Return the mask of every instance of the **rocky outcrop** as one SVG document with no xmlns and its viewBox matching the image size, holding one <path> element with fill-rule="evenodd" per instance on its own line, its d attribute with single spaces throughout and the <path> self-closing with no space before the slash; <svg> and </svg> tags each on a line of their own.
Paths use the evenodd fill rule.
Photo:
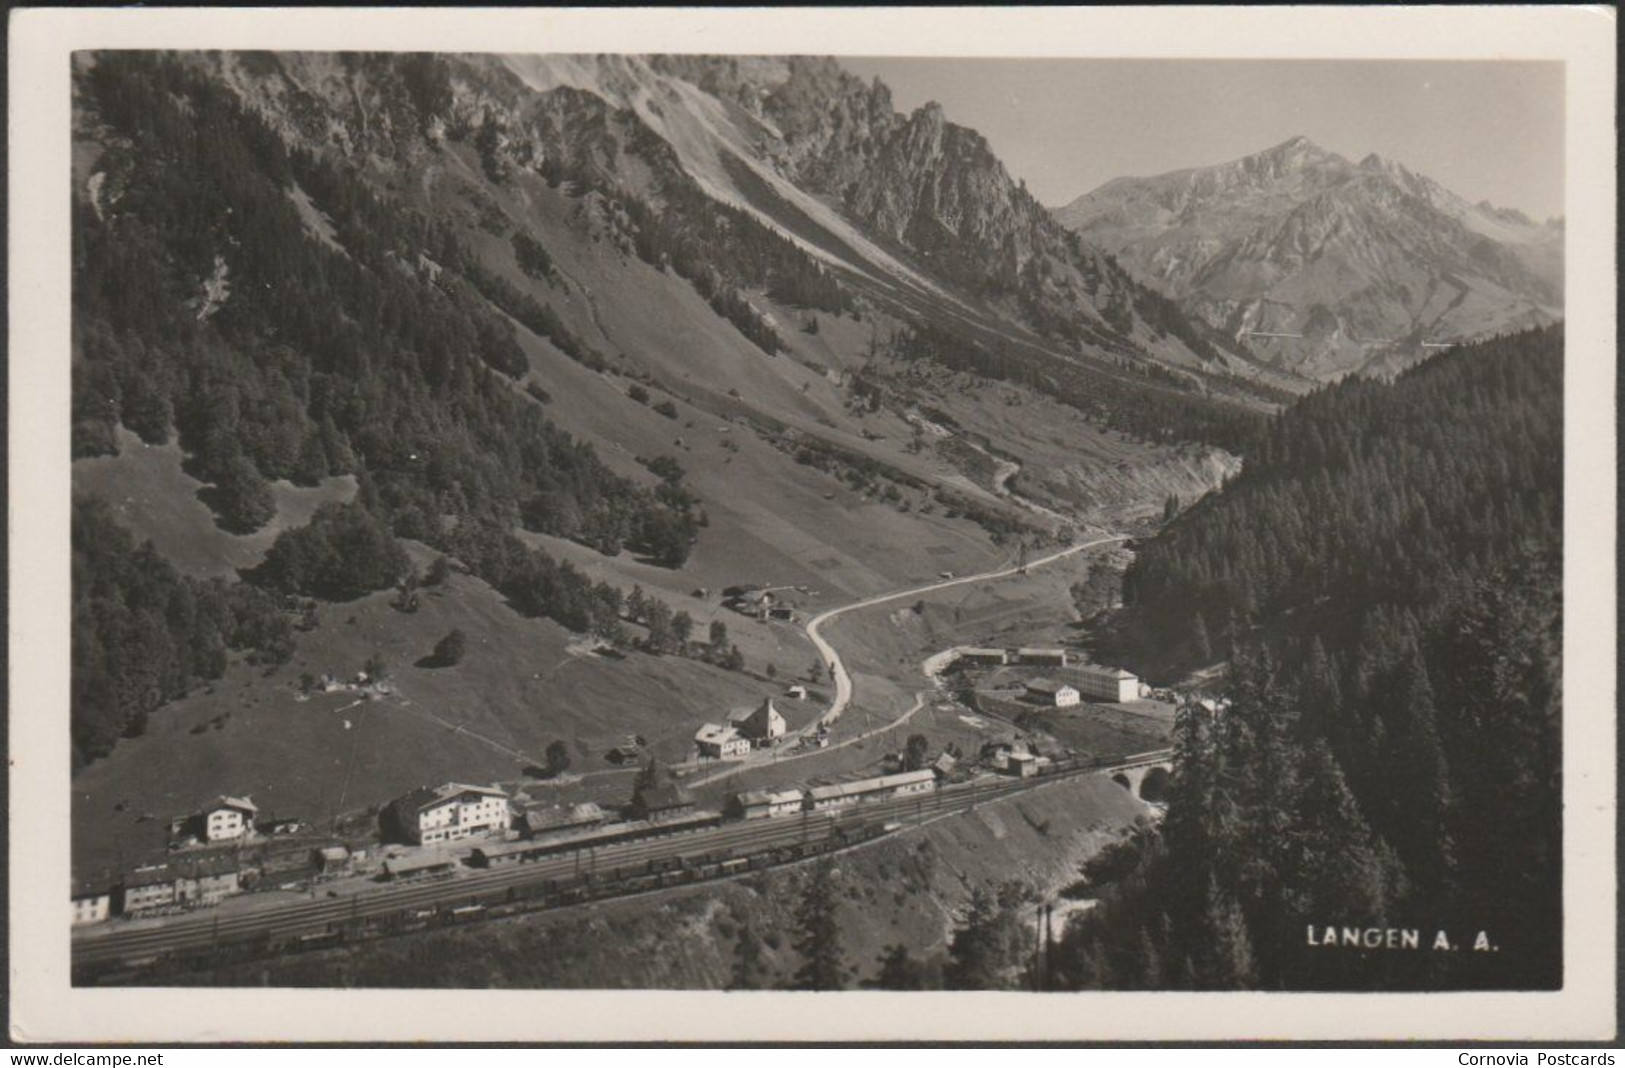
<svg viewBox="0 0 1625 1068">
<path fill-rule="evenodd" d="M 1117 253 L 1124 264 L 1181 301 L 1185 308 L 1293 370 L 1331 378 L 1353 370 L 1402 366 L 1435 344 L 1559 318 L 1562 305 L 1562 223 L 1536 224 L 1519 212 L 1469 202 L 1401 164 L 1372 154 L 1356 164 L 1299 136 L 1260 153 L 1217 166 L 1113 181 L 1055 211 L 1060 222 Z"/>
<path fill-rule="evenodd" d="M 338 151 L 392 185 L 433 185 L 450 142 L 474 146 L 487 179 L 499 183 L 524 170 L 608 195 L 631 194 L 658 211 L 701 195 L 750 214 L 828 265 L 844 268 L 900 294 L 1020 329 L 1081 356 L 1255 375 L 1246 347 L 1146 289 L 1106 253 L 1064 229 L 1008 172 L 979 133 L 950 122 L 938 104 L 898 113 L 884 84 L 856 79 L 831 59 L 688 56 L 561 56 L 351 55 L 307 54 L 218 54 L 202 59 L 288 138 L 313 150 Z"/>
</svg>

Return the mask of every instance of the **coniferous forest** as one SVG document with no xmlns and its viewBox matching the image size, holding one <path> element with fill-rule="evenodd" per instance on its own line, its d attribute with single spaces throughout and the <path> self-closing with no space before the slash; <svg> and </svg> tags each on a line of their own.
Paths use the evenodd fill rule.
<svg viewBox="0 0 1625 1068">
<path fill-rule="evenodd" d="M 1561 984 L 1560 724 L 1563 331 L 1550 328 L 1457 348 L 1387 383 L 1352 379 L 1315 394 L 1279 416 L 1249 455 L 1244 472 L 1143 545 L 1126 578 L 1123 647 L 1138 650 L 1165 675 L 1228 657 L 1227 705 L 1188 704 L 1177 720 L 1175 773 L 1165 824 L 1120 846 L 1111 876 L 1098 879 L 1103 905 L 1070 930 L 1055 959 L 1058 982 L 1079 988 L 1306 989 L 1553 988 Z M 1418 951 L 1316 947 L 1326 927 L 1416 929 L 1422 942 Z M 1439 930 L 1455 950 L 1433 949 Z"/>
<path fill-rule="evenodd" d="M 410 537 L 459 556 L 522 611 L 580 628 L 608 627 L 619 608 L 619 592 L 516 540 L 514 525 L 569 538 L 610 554 L 632 547 L 665 566 L 681 566 L 699 530 L 688 494 L 652 492 L 610 472 L 593 450 L 556 427 L 505 377 L 526 367 L 513 330 L 477 291 L 487 279 L 444 228 L 377 197 L 337 164 L 291 148 L 224 88 L 175 62 L 149 55 L 107 54 L 85 73 L 86 110 L 104 125 L 109 194 L 96 206 L 76 204 L 73 258 L 73 455 L 111 453 L 119 422 L 155 445 L 177 437 L 196 476 L 214 485 L 220 524 L 237 533 L 260 528 L 271 515 L 268 479 L 312 486 L 329 475 L 355 474 L 361 486 L 356 504 L 323 512 L 310 527 L 284 533 L 249 581 L 276 596 L 350 597 L 397 582 L 407 566 L 393 538 Z M 75 759 L 103 756 L 120 733 L 139 732 L 147 712 L 185 692 L 189 680 L 214 676 L 221 641 L 240 647 L 217 608 L 205 612 L 203 638 L 191 642 L 192 611 L 163 607 L 223 593 L 193 587 L 167 568 L 121 566 L 108 547 L 128 540 L 104 508 L 75 511 Z M 309 238 L 289 194 L 295 181 L 329 214 L 345 252 Z M 196 643 L 198 656 L 151 654 L 165 634 L 142 626 L 143 612 L 164 617 L 177 650 Z M 592 356 L 554 320 L 536 325 L 579 360 Z M 231 297 L 214 308 L 195 280 L 210 276 Z M 223 269 L 219 249 L 252 249 Z M 418 256 L 425 247 L 440 270 L 424 270 Z"/>
</svg>

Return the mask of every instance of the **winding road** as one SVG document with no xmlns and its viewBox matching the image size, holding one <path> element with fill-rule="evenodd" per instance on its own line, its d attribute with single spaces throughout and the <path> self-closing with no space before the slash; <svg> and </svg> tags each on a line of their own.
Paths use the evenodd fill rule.
<svg viewBox="0 0 1625 1068">
<path fill-rule="evenodd" d="M 811 619 L 804 629 L 830 671 L 835 684 L 835 694 L 829 707 L 815 720 L 787 736 L 786 743 L 804 736 L 819 725 L 836 722 L 851 703 L 853 692 L 851 677 L 838 651 L 820 632 L 823 625 L 846 613 L 957 586 L 1000 579 L 1021 573 L 1022 565 L 1011 565 L 986 572 L 938 581 L 900 591 L 875 596 L 827 610 Z M 812 757 L 861 742 L 892 730 L 906 722 L 924 706 L 930 691 L 921 691 L 907 710 L 894 719 L 824 748 L 782 756 L 783 745 L 764 759 L 745 759 L 720 770 L 689 780 L 690 787 L 709 784 L 770 763 L 775 766 Z M 1092 548 L 1125 540 L 1129 535 L 1112 535 L 1077 544 L 1028 562 L 1024 568 L 1029 571 Z"/>
<path fill-rule="evenodd" d="M 875 596 L 828 610 L 811 619 L 806 626 L 808 636 L 831 671 L 835 684 L 835 695 L 829 708 L 819 718 L 819 723 L 834 723 L 850 703 L 853 689 L 850 676 L 837 650 L 820 632 L 823 625 L 849 612 L 963 585 L 1000 579 L 1023 572 L 1023 565 L 1011 565 L 1004 568 L 962 577 L 947 579 L 897 592 Z M 1129 535 L 1112 535 L 1077 544 L 1042 557 L 1028 561 L 1024 569 L 1030 571 L 1089 549 L 1126 540 Z"/>
</svg>

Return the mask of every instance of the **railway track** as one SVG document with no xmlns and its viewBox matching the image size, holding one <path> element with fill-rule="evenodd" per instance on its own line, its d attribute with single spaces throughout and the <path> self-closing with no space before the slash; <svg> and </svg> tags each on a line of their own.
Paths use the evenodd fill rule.
<svg viewBox="0 0 1625 1068">
<path fill-rule="evenodd" d="M 195 915 L 141 929 L 100 928 L 74 933 L 71 956 L 75 970 L 94 970 L 177 955 L 328 935 L 345 926 L 447 907 L 499 905 L 516 899 L 519 892 L 562 880 L 582 879 L 608 889 L 594 897 L 616 896 L 612 886 L 650 875 L 687 869 L 685 863 L 758 857 L 788 847 L 871 840 L 890 832 L 887 823 L 908 821 L 920 823 L 1081 775 L 1116 772 L 1167 761 L 1169 751 L 1155 751 L 1108 764 L 1070 767 L 1032 779 L 981 779 L 947 786 L 929 794 L 866 803 L 838 813 L 809 813 L 793 817 L 727 823 L 717 827 L 599 847 L 587 846 L 502 868 L 471 871 L 432 881 L 385 885 L 334 898 L 288 904 L 229 915 Z M 653 887 L 629 886 L 626 892 L 642 892 Z"/>
</svg>

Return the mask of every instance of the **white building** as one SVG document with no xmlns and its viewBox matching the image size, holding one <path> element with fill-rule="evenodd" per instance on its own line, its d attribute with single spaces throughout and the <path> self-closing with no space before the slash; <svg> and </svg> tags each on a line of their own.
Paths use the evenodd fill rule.
<svg viewBox="0 0 1625 1068">
<path fill-rule="evenodd" d="M 934 790 L 936 777 L 932 769 L 925 768 L 913 771 L 882 777 L 880 781 L 880 791 L 883 795 L 896 796 L 906 796 Z"/>
<path fill-rule="evenodd" d="M 1052 707 L 1060 708 L 1076 706 L 1081 700 L 1079 689 L 1069 684 L 1045 678 L 1035 678 L 1025 683 L 1025 689 L 1028 695 Z"/>
<path fill-rule="evenodd" d="M 771 698 L 766 698 L 760 705 L 752 709 L 736 710 L 729 715 L 729 726 L 754 744 L 771 744 L 786 733 L 787 724 L 783 716 L 775 707 Z"/>
<path fill-rule="evenodd" d="M 1042 759 L 1034 754 L 1024 751 L 1012 751 L 1009 756 L 1006 766 L 1007 771 L 1019 777 L 1026 778 L 1037 774 Z"/>
<path fill-rule="evenodd" d="M 178 860 L 175 865 L 174 897 L 178 904 L 212 904 L 241 892 L 240 877 L 235 850 Z"/>
<path fill-rule="evenodd" d="M 1077 680 L 1079 690 L 1090 699 L 1116 703 L 1133 701 L 1139 698 L 1140 684 L 1138 678 L 1125 670 L 1089 665 L 1076 668 L 1071 675 Z"/>
<path fill-rule="evenodd" d="M 124 882 L 121 911 L 126 915 L 137 914 L 150 909 L 174 905 L 176 901 L 176 875 L 167 864 L 142 866 L 129 873 Z"/>
<path fill-rule="evenodd" d="M 812 787 L 807 791 L 805 806 L 809 811 L 827 811 L 868 801 L 929 792 L 935 788 L 935 773 L 930 768 L 848 782 Z"/>
<path fill-rule="evenodd" d="M 735 796 L 733 807 L 738 814 L 747 819 L 793 815 L 803 810 L 804 798 L 802 790 L 793 788 L 781 791 L 768 791 L 764 790 L 746 791 Z"/>
<path fill-rule="evenodd" d="M 422 787 L 390 803 L 384 814 L 386 832 L 399 839 L 416 844 L 427 845 L 506 831 L 511 821 L 509 798 L 502 790 L 457 783 L 448 783 L 437 787 Z"/>
<path fill-rule="evenodd" d="M 253 835 L 253 820 L 257 813 L 257 807 L 248 797 L 219 796 L 204 807 L 200 813 L 204 841 L 213 842 L 239 839 Z"/>
<path fill-rule="evenodd" d="M 74 926 L 103 922 L 111 916 L 111 891 L 105 884 L 89 881 L 82 881 L 74 884 L 72 900 L 72 922 Z"/>
<path fill-rule="evenodd" d="M 694 740 L 697 754 L 703 758 L 719 759 L 741 757 L 749 753 L 752 747 L 751 741 L 732 726 L 710 723 L 706 723 L 696 732 Z"/>
</svg>

